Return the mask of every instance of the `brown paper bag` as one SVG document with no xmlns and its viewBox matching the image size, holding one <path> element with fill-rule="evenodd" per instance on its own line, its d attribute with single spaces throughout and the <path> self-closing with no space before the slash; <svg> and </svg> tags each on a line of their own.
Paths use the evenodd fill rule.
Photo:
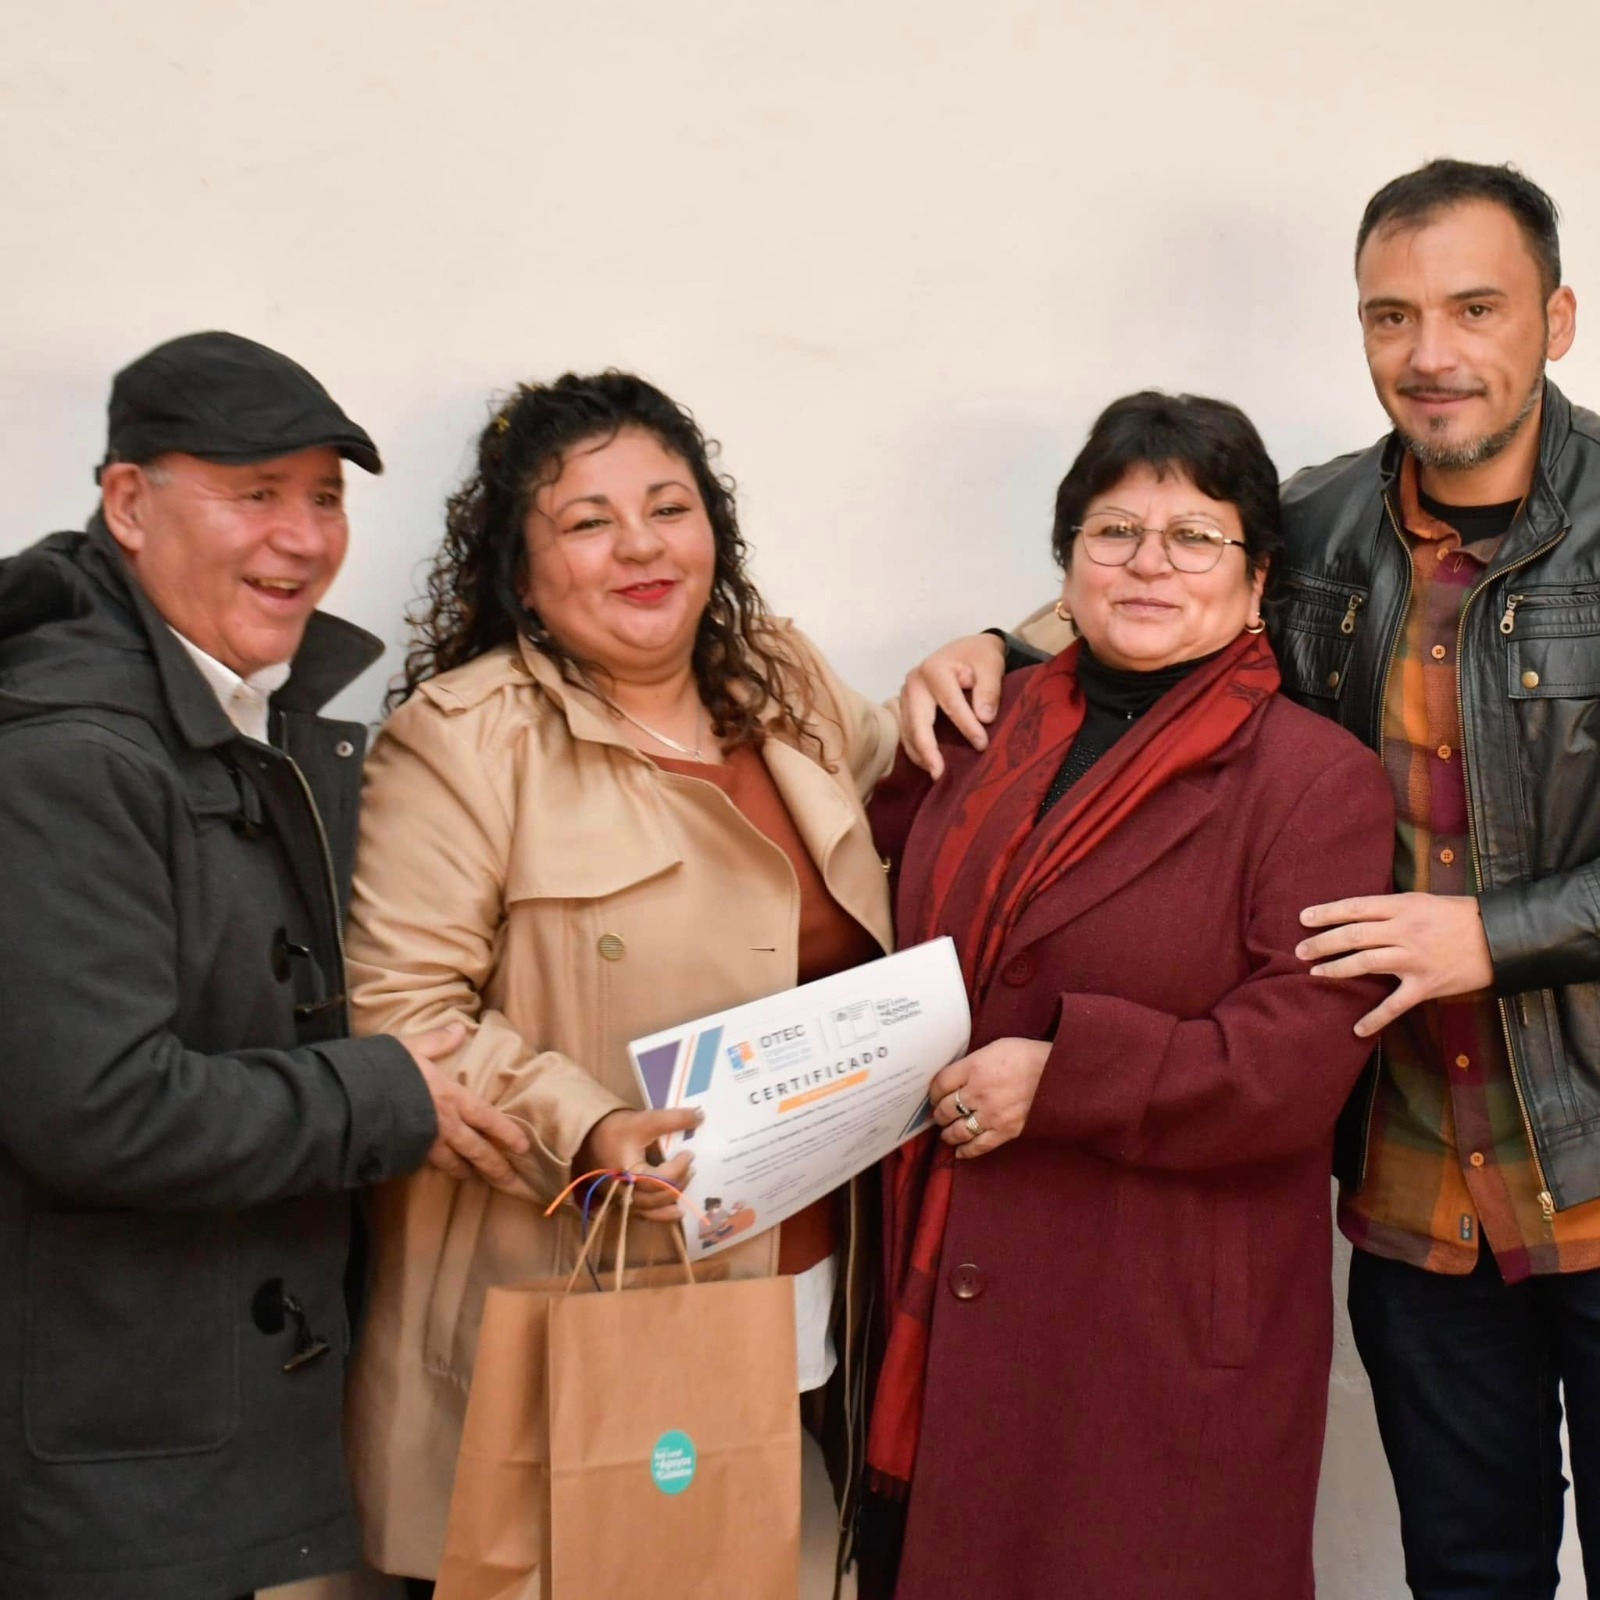
<svg viewBox="0 0 1600 1600">
<path fill-rule="evenodd" d="M 614 1191 L 609 1192 L 571 1279 L 488 1291 L 436 1600 L 622 1600 L 664 1580 L 698 1600 L 797 1600 L 800 1531 L 800 1453 L 791 1280 L 705 1281 L 723 1265 L 714 1258 L 686 1283 L 687 1264 L 623 1270 L 630 1192 L 624 1188 L 614 1267 L 604 1274 L 605 1294 L 583 1277 L 590 1246 L 604 1233 Z"/>
</svg>

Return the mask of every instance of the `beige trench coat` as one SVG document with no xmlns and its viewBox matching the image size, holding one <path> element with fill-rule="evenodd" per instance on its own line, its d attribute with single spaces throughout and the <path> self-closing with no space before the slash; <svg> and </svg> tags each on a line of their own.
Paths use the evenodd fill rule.
<svg viewBox="0 0 1600 1600">
<path fill-rule="evenodd" d="M 369 764 L 347 950 L 356 1031 L 406 1034 L 460 1020 L 470 1036 L 450 1064 L 460 1079 L 527 1126 L 532 1150 L 518 1163 L 528 1199 L 428 1169 L 374 1193 L 373 1295 L 352 1368 L 348 1421 L 351 1464 L 368 1560 L 382 1572 L 431 1577 L 437 1570 L 484 1296 L 488 1286 L 545 1278 L 575 1261 L 579 1216 L 570 1204 L 547 1221 L 541 1210 L 568 1182 L 576 1149 L 601 1115 L 639 1102 L 625 1045 L 640 1035 L 795 984 L 800 894 L 791 863 L 711 783 L 664 772 L 622 739 L 599 700 L 569 685 L 535 648 L 502 649 L 425 684 L 382 729 Z M 808 682 L 813 708 L 807 723 L 825 752 L 769 738 L 763 758 L 834 898 L 888 950 L 890 902 L 861 801 L 892 763 L 897 735 L 891 713 L 845 687 L 798 632 L 781 624 L 775 637 Z M 759 1277 L 775 1269 L 775 1230 L 727 1253 L 734 1274 Z M 663 1229 L 635 1228 L 629 1256 L 664 1260 L 670 1247 Z"/>
</svg>

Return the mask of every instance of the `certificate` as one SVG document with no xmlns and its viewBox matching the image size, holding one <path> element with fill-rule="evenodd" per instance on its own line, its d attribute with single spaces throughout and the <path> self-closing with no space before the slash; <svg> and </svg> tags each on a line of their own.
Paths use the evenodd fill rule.
<svg viewBox="0 0 1600 1600">
<path fill-rule="evenodd" d="M 668 1158 L 687 1145 L 695 1153 L 684 1229 L 691 1258 L 705 1257 L 779 1223 L 862 1171 L 933 1122 L 926 1089 L 937 1072 L 967 1051 L 971 1015 L 952 939 L 943 937 L 817 981 L 633 1041 L 629 1050 L 649 1108 L 700 1107 L 705 1118 L 697 1128 L 662 1141 Z"/>
</svg>

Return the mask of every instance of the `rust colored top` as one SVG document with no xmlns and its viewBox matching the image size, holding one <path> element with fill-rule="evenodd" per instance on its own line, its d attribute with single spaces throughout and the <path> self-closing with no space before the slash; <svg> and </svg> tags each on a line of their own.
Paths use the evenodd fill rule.
<svg viewBox="0 0 1600 1600">
<path fill-rule="evenodd" d="M 837 903 L 811 857 L 763 759 L 750 746 L 740 746 L 726 754 L 723 766 L 652 756 L 661 769 L 714 784 L 756 829 L 786 854 L 795 873 L 801 898 L 797 982 L 808 983 L 880 956 L 876 940 Z M 797 1213 L 780 1226 L 778 1272 L 801 1273 L 825 1259 L 836 1246 L 832 1196 L 828 1196 Z"/>
</svg>

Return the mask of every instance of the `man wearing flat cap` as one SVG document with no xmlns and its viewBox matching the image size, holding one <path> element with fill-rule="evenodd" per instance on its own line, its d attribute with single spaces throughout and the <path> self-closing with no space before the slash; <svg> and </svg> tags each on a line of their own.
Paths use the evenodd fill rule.
<svg viewBox="0 0 1600 1600">
<path fill-rule="evenodd" d="M 508 1184 L 523 1134 L 435 1065 L 456 1043 L 448 1029 L 408 1040 L 347 1038 L 340 930 L 351 867 L 364 730 L 320 717 L 319 708 L 382 653 L 372 636 L 316 610 L 346 551 L 341 462 L 382 470 L 375 446 L 309 373 L 270 349 L 226 333 L 202 333 L 168 342 L 126 368 L 114 381 L 100 507 L 84 532 L 56 534 L 0 565 L 0 1375 L 0 1594 L 20 1600 L 222 1600 L 355 1564 L 357 1549 L 342 1465 L 338 1418 L 350 1323 L 344 1293 L 353 1191 L 432 1161 Z"/>
</svg>

